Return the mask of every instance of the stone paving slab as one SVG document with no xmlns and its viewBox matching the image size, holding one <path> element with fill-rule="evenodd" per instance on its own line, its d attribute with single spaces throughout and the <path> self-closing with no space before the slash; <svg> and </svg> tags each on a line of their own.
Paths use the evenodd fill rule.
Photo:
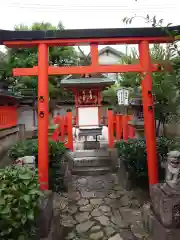
<svg viewBox="0 0 180 240">
<path fill-rule="evenodd" d="M 73 176 L 73 182 L 71 190 L 68 195 L 68 197 L 63 195 L 55 199 L 55 206 L 61 211 L 60 218 L 61 225 L 67 229 L 67 233 L 63 240 L 130 240 L 150 240 L 150 238 L 142 226 L 141 211 L 142 201 L 137 200 L 136 194 L 132 191 L 126 191 L 117 184 L 117 179 L 115 174 L 109 174 L 98 176 L 84 176 L 86 177 Z"/>
</svg>

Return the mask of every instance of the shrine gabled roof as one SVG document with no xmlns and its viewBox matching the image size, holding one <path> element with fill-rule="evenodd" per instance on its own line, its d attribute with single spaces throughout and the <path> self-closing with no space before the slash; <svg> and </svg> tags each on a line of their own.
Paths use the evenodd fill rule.
<svg viewBox="0 0 180 240">
<path fill-rule="evenodd" d="M 106 87 L 111 85 L 115 83 L 116 82 L 108 78 L 94 78 L 90 77 L 92 78 L 84 78 L 70 79 L 72 78 L 68 79 L 64 79 L 62 80 L 60 85 L 63 87 L 68 87 L 87 86 L 85 87 L 92 86 L 101 86 Z"/>
</svg>

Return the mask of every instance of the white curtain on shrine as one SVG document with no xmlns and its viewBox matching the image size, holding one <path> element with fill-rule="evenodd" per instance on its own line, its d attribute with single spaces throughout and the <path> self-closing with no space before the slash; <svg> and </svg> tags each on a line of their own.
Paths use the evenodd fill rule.
<svg viewBox="0 0 180 240">
<path fill-rule="evenodd" d="M 84 126 L 96 126 L 96 128 L 99 124 L 98 113 L 98 107 L 84 107 L 82 108 L 78 108 L 78 115 L 79 123 L 79 127 Z"/>
</svg>

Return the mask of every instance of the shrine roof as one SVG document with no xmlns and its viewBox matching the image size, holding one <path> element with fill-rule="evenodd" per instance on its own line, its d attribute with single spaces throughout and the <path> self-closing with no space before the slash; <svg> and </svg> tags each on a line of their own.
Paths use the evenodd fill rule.
<svg viewBox="0 0 180 240">
<path fill-rule="evenodd" d="M 86 86 L 84 87 L 93 86 L 101 86 L 106 87 L 111 85 L 115 83 L 115 81 L 111 79 L 107 78 L 94 78 L 90 77 L 92 78 L 84 78 L 70 79 L 72 78 L 68 79 L 64 79 L 62 80 L 60 85 L 64 87 L 73 87 Z"/>
<path fill-rule="evenodd" d="M 154 28 L 147 27 L 149 28 L 117 28 L 95 29 L 79 29 L 57 30 L 48 30 L 18 31 L 4 30 L 0 30 L 0 44 L 3 44 L 3 42 L 14 41 L 26 41 L 49 40 L 82 39 L 117 38 L 148 38 L 155 37 L 153 38 L 164 37 L 168 37 L 171 35 L 169 34 L 178 35 L 180 34 L 180 25 L 178 26 L 174 26 L 165 28 L 161 27 Z"/>
</svg>

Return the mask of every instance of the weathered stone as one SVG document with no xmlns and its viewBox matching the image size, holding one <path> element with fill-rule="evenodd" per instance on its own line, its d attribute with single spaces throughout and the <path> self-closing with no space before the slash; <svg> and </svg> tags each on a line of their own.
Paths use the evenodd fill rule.
<svg viewBox="0 0 180 240">
<path fill-rule="evenodd" d="M 131 229 L 134 235 L 139 239 L 146 239 L 148 236 L 143 227 L 141 223 L 142 222 L 137 221 L 137 222 L 131 225 Z"/>
<path fill-rule="evenodd" d="M 88 212 L 82 212 L 84 213 L 79 213 L 75 215 L 75 219 L 78 220 L 76 221 L 80 223 L 86 221 L 90 219 L 90 216 Z"/>
<path fill-rule="evenodd" d="M 127 195 L 123 195 L 125 196 L 121 197 L 120 202 L 120 206 L 123 207 L 129 206 L 131 202 L 131 198 Z"/>
<path fill-rule="evenodd" d="M 61 218 L 61 225 L 65 227 L 73 227 L 76 223 L 76 222 L 73 218 L 72 216 L 66 215 L 62 215 Z"/>
<path fill-rule="evenodd" d="M 123 186 L 117 185 L 112 188 L 116 191 L 123 191 L 125 190 L 121 187 Z"/>
<path fill-rule="evenodd" d="M 120 235 L 123 240 L 127 240 L 125 239 L 130 240 L 137 240 L 137 239 L 131 231 L 132 230 L 124 229 L 122 230 L 120 230 Z"/>
<path fill-rule="evenodd" d="M 99 209 L 94 209 L 91 213 L 92 216 L 94 217 L 98 217 L 102 215 L 103 215 L 102 212 L 99 211 Z"/>
<path fill-rule="evenodd" d="M 86 191 L 84 189 L 82 192 L 81 191 L 82 197 L 87 198 L 95 198 L 96 196 L 95 197 L 95 192 L 91 191 Z"/>
<path fill-rule="evenodd" d="M 112 193 L 109 195 L 109 198 L 116 199 L 116 194 Z"/>
<path fill-rule="evenodd" d="M 110 212 L 111 210 L 111 208 L 109 206 L 103 205 L 99 207 L 99 210 L 103 212 Z"/>
<path fill-rule="evenodd" d="M 80 206 L 86 205 L 90 202 L 86 199 L 80 199 L 78 202 L 79 207 Z"/>
<path fill-rule="evenodd" d="M 103 203 L 103 199 L 99 199 L 95 198 L 97 199 L 91 199 L 90 202 L 92 205 L 101 205 Z"/>
<path fill-rule="evenodd" d="M 103 238 L 104 234 L 102 231 L 98 231 L 100 232 L 92 233 L 90 235 L 90 239 L 95 240 L 99 240 Z"/>
<path fill-rule="evenodd" d="M 64 239 L 68 240 L 72 240 L 75 239 L 76 235 L 76 233 L 72 232 L 70 233 L 69 233 L 67 237 Z"/>
<path fill-rule="evenodd" d="M 84 233 L 88 231 L 94 224 L 94 222 L 89 220 L 83 223 L 79 223 L 81 224 L 76 225 L 76 229 L 78 233 Z"/>
<path fill-rule="evenodd" d="M 119 235 L 121 234 L 117 234 L 112 237 L 107 240 L 125 240 Z M 129 240 L 129 239 L 128 238 L 128 240 Z"/>
<path fill-rule="evenodd" d="M 71 214 L 73 214 L 77 212 L 77 206 L 73 205 L 74 206 L 68 206 L 68 212 Z"/>
<path fill-rule="evenodd" d="M 81 185 L 85 185 L 87 183 L 87 179 L 85 178 L 80 178 L 79 180 L 78 178 L 78 183 Z"/>
<path fill-rule="evenodd" d="M 91 212 L 93 208 L 93 206 L 89 204 L 81 207 L 80 206 L 80 211 L 89 212 Z"/>
<path fill-rule="evenodd" d="M 105 228 L 105 232 L 108 237 L 112 236 L 116 231 L 110 226 L 109 226 Z"/>
<path fill-rule="evenodd" d="M 155 214 L 160 220 L 164 227 L 171 228 L 180 228 L 180 194 L 176 191 L 170 188 L 168 185 L 164 184 L 156 184 L 151 187 L 150 192 L 151 190 L 152 207 Z"/>
<path fill-rule="evenodd" d="M 94 226 L 91 228 L 91 232 L 93 232 L 97 231 L 101 229 L 101 226 L 96 225 L 98 226 Z"/>
<path fill-rule="evenodd" d="M 129 208 L 121 208 L 120 210 L 123 220 L 127 223 L 132 224 L 137 221 L 140 221 L 141 219 L 141 214 L 140 210 L 137 210 Z"/>
<path fill-rule="evenodd" d="M 152 227 L 153 231 L 152 236 L 153 240 L 161 240 L 159 239 L 168 240 L 179 240 L 180 233 L 180 229 L 170 229 L 166 228 L 155 218 L 154 217 Z"/>
<path fill-rule="evenodd" d="M 108 217 L 106 216 L 101 216 L 94 218 L 102 224 L 102 225 L 107 226 L 110 224 L 110 221 Z"/>
</svg>

